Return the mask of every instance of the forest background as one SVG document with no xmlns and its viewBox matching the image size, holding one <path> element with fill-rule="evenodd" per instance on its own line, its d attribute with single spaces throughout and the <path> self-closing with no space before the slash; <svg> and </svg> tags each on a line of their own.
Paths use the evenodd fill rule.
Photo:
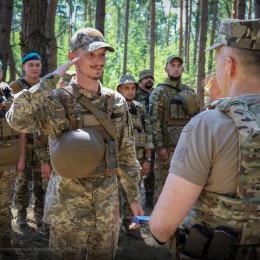
<svg viewBox="0 0 260 260">
<path fill-rule="evenodd" d="M 167 57 L 172 54 L 177 54 L 184 58 L 185 72 L 183 76 L 183 82 L 196 90 L 200 98 L 202 107 L 204 103 L 204 98 L 207 94 L 207 87 L 203 83 L 204 78 L 215 73 L 214 52 L 204 52 L 205 48 L 216 41 L 218 28 L 221 20 L 225 18 L 251 19 L 260 18 L 260 0 L 151 0 L 0 0 L 0 59 L 3 63 L 4 75 L 4 80 L 10 82 L 22 76 L 21 58 L 28 52 L 37 52 L 41 54 L 43 66 L 42 76 L 52 71 L 58 66 L 68 61 L 68 55 L 70 38 L 79 28 L 88 27 L 95 27 L 103 33 L 106 41 L 116 49 L 116 53 L 107 53 L 107 63 L 103 76 L 103 85 L 115 89 L 122 74 L 131 74 L 138 80 L 138 73 L 144 69 L 150 69 L 154 72 L 156 83 L 164 81 L 166 74 L 164 70 Z"/>
</svg>

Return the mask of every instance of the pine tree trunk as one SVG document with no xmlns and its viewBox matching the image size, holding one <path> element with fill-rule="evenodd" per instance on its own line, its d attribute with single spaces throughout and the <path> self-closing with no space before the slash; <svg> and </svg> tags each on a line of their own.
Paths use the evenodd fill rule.
<svg viewBox="0 0 260 260">
<path fill-rule="evenodd" d="M 152 0 L 151 3 L 151 26 L 150 43 L 150 69 L 153 73 L 154 71 L 154 61 L 155 45 L 155 0 Z"/>
<path fill-rule="evenodd" d="M 13 14 L 14 2 L 13 0 L 1 0 L 0 3 L 0 59 L 2 63 L 3 75 L 3 81 L 5 81 L 6 77 L 6 73 L 8 65 L 9 57 L 9 52 L 11 48 L 10 43 L 10 37 L 12 21 Z"/>
<path fill-rule="evenodd" d="M 96 3 L 96 17 L 95 28 L 98 30 L 104 35 L 104 31 L 105 17 L 105 13 L 106 1 L 104 0 L 97 0 Z"/>
<path fill-rule="evenodd" d="M 123 68 L 123 75 L 125 75 L 127 70 L 127 59 L 128 43 L 128 35 L 129 19 L 129 10 L 130 0 L 126 0 L 125 18 L 125 29 L 124 46 L 124 51 Z"/>
<path fill-rule="evenodd" d="M 179 37 L 179 56 L 182 57 L 183 51 L 183 0 L 180 0 L 180 22 Z"/>
<path fill-rule="evenodd" d="M 246 1 L 244 0 L 239 0 L 238 3 L 238 19 L 245 19 L 246 5 Z"/>
<path fill-rule="evenodd" d="M 204 80 L 205 76 L 205 51 L 207 39 L 207 35 L 208 17 L 208 0 L 202 0 L 201 11 L 201 25 L 200 23 L 201 30 L 199 46 L 199 52 L 198 69 L 197 88 L 197 92 L 200 100 L 201 110 L 203 110 L 204 106 L 204 86 L 202 82 Z"/>
<path fill-rule="evenodd" d="M 47 27 L 46 25 L 47 31 L 47 35 L 48 43 L 47 47 L 49 71 L 54 71 L 57 67 L 57 43 L 55 33 L 55 22 L 56 12 L 58 0 L 49 0 L 48 4 L 47 21 Z"/>
<path fill-rule="evenodd" d="M 22 55 L 32 52 L 37 52 L 40 54 L 42 61 L 42 72 L 41 76 L 43 76 L 50 72 L 48 65 L 47 45 L 46 32 L 46 24 L 47 14 L 48 0 L 23 0 L 22 20 L 21 41 L 21 45 Z"/>
<path fill-rule="evenodd" d="M 255 9 L 255 19 L 260 18 L 260 0 L 256 0 L 254 1 Z"/>
</svg>

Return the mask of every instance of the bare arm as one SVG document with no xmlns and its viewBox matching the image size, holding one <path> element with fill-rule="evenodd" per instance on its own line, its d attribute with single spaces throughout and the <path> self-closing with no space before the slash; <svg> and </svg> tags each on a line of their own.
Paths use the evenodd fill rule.
<svg viewBox="0 0 260 260">
<path fill-rule="evenodd" d="M 164 242 L 168 241 L 175 232 L 178 227 L 185 217 L 189 212 L 199 196 L 201 192 L 203 187 L 194 184 L 176 175 L 170 173 L 168 176 L 162 192 L 156 205 L 154 209 L 149 223 L 151 232 L 159 241 Z"/>
<path fill-rule="evenodd" d="M 26 134 L 24 133 L 20 133 L 19 136 L 19 145 L 20 143 L 19 157 L 16 167 L 16 169 L 17 173 L 22 172 L 24 170 L 25 166 L 25 152 L 26 138 Z"/>
</svg>

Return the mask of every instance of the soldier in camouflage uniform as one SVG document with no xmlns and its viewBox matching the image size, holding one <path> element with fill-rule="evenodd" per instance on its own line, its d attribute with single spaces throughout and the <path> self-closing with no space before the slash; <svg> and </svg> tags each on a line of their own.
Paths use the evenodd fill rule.
<svg viewBox="0 0 260 260">
<path fill-rule="evenodd" d="M 143 215 L 143 210 L 141 206 L 138 184 L 140 180 L 140 166 L 136 158 L 132 125 L 126 101 L 120 94 L 102 86 L 99 80 L 102 75 L 103 68 L 106 62 L 106 52 L 115 50 L 105 42 L 102 34 L 94 28 L 84 28 L 77 31 L 71 39 L 69 57 L 71 61 L 57 69 L 52 73 L 45 76 L 33 91 L 29 90 L 24 91 L 16 97 L 10 111 L 7 116 L 9 124 L 18 131 L 31 132 L 39 130 L 57 140 L 51 148 L 51 154 L 57 144 L 62 142 L 64 135 L 73 137 L 73 133 L 85 128 L 91 129 L 100 135 L 104 141 L 105 151 L 99 164 L 95 165 L 94 172 L 88 172 L 88 165 L 93 164 L 87 157 L 79 170 L 89 174 L 84 177 L 78 178 L 77 169 L 74 175 L 66 175 L 65 171 L 70 171 L 69 166 L 62 171 L 53 170 L 48 186 L 45 204 L 44 221 L 50 224 L 50 242 L 51 258 L 56 259 L 113 259 L 115 255 L 119 232 L 119 219 L 118 186 L 116 174 L 120 174 L 120 180 L 127 194 L 130 205 L 134 215 Z M 76 76 L 67 87 L 54 89 L 60 78 L 75 62 Z M 70 157 L 76 161 L 85 153 L 70 154 Z M 134 222 L 130 228 L 136 228 Z M 70 165 L 75 168 L 79 165 Z M 71 152 L 67 148 L 66 153 Z M 55 160 L 51 155 L 51 160 Z"/>
<path fill-rule="evenodd" d="M 15 205 L 18 210 L 17 219 L 16 223 L 23 226 L 27 224 L 26 218 L 27 216 L 27 207 L 29 206 L 30 198 L 29 182 L 31 181 L 32 187 L 34 214 L 35 220 L 39 226 L 42 225 L 44 202 L 44 192 L 42 186 L 41 165 L 36 152 L 35 141 L 38 137 L 38 132 L 28 134 L 20 133 L 20 156 L 17 165 L 17 173 L 15 188 Z M 24 77 L 10 83 L 10 86 L 15 94 L 25 89 L 29 89 L 40 81 L 40 75 L 42 66 L 41 62 L 41 58 L 38 53 L 29 53 L 23 57 L 22 64 L 25 75 Z M 47 150 L 47 142 L 45 146 Z"/>
<path fill-rule="evenodd" d="M 159 241 L 165 242 L 176 232 L 171 244 L 172 253 L 179 259 L 235 259 L 244 260 L 260 258 L 260 194 L 259 190 L 260 182 L 260 82 L 259 74 L 260 70 L 260 19 L 252 20 L 240 20 L 224 19 L 220 25 L 217 43 L 205 50 L 216 49 L 216 76 L 219 87 L 224 97 L 212 103 L 213 109 L 205 111 L 193 118 L 183 130 L 171 162 L 171 168 L 164 188 L 152 215 L 150 222 L 151 231 Z M 180 228 L 175 232 L 181 222 Z"/>
<path fill-rule="evenodd" d="M 0 68 L 0 259 L 15 259 L 14 251 L 12 251 L 12 229 L 11 224 L 12 218 L 11 207 L 11 203 L 13 196 L 14 187 L 15 179 L 15 165 L 18 158 L 19 152 L 19 146 L 18 133 L 12 130 L 6 121 L 5 116 L 6 111 L 10 106 L 11 90 L 6 82 L 2 82 L 2 77 L 3 73 L 1 65 Z"/>
<path fill-rule="evenodd" d="M 155 161 L 154 165 L 155 179 L 154 202 L 156 202 L 161 192 L 167 176 L 170 165 L 170 160 L 179 139 L 180 134 L 183 128 L 195 114 L 199 113 L 199 98 L 191 88 L 181 82 L 181 77 L 184 70 L 182 57 L 172 55 L 167 58 L 165 70 L 168 75 L 164 83 L 160 83 L 151 93 L 149 99 L 149 118 L 153 133 L 153 142 L 155 146 Z"/>
<path fill-rule="evenodd" d="M 153 91 L 154 77 L 153 72 L 149 70 L 142 70 L 139 74 L 139 87 L 137 90 L 136 95 L 134 99 L 139 102 L 143 104 L 146 108 L 147 112 L 149 111 L 149 97 L 152 91 Z M 148 207 L 152 208 L 153 206 L 154 184 L 154 161 L 155 155 L 154 150 L 152 150 L 151 159 L 151 165 L 149 174 L 143 178 L 145 191 L 145 206 Z"/>
<path fill-rule="evenodd" d="M 138 84 L 132 75 L 123 75 L 120 79 L 119 85 L 117 87 L 118 92 L 120 92 L 126 100 L 128 105 L 134 130 L 135 143 L 136 155 L 139 162 L 141 166 L 141 176 L 147 176 L 150 172 L 151 160 L 151 152 L 154 147 L 152 141 L 152 134 L 150 125 L 148 120 L 146 108 L 139 102 L 133 100 L 136 94 L 138 88 Z M 124 190 L 121 197 L 122 201 L 122 206 L 123 224 L 127 235 L 131 235 L 140 238 L 140 233 L 138 233 L 139 229 L 136 231 L 129 230 L 128 226 L 131 222 L 131 212 L 129 204 L 127 200 Z M 141 187 L 141 180 L 139 183 L 139 187 Z"/>
</svg>

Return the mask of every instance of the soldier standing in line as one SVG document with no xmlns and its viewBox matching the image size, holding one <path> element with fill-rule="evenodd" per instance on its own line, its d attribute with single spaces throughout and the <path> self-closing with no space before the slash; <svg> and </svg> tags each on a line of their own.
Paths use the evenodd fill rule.
<svg viewBox="0 0 260 260">
<path fill-rule="evenodd" d="M 44 202 L 44 192 L 42 187 L 41 164 L 37 156 L 35 144 L 35 141 L 38 137 L 38 132 L 25 134 L 20 132 L 20 156 L 17 165 L 17 174 L 15 188 L 15 205 L 18 210 L 16 223 L 22 226 L 26 226 L 27 222 L 27 207 L 29 206 L 30 198 L 30 193 L 28 185 L 31 180 L 32 186 L 34 214 L 34 218 L 38 226 L 42 225 Z M 42 67 L 41 58 L 38 53 L 29 53 L 22 58 L 22 65 L 25 75 L 24 77 L 10 83 L 10 86 L 15 94 L 25 89 L 29 89 L 40 81 L 40 76 Z M 47 143 L 45 147 L 47 148 Z"/>
<path fill-rule="evenodd" d="M 139 73 L 139 87 L 136 92 L 135 100 L 138 101 L 144 105 L 147 111 L 147 115 L 148 117 L 149 105 L 149 97 L 152 91 L 153 91 L 154 79 L 154 74 L 149 70 L 144 70 Z M 148 175 L 144 176 L 143 181 L 144 181 L 145 195 L 145 206 L 149 208 L 153 208 L 154 185 L 154 163 L 155 155 L 154 150 L 152 150 L 151 157 L 151 162 L 150 171 Z"/>
<path fill-rule="evenodd" d="M 150 222 L 150 227 L 153 234 L 161 243 L 167 241 L 173 236 L 171 243 L 171 251 L 174 259 L 210 259 L 255 260 L 260 259 L 260 175 L 260 50 L 260 19 L 250 20 L 224 19 L 220 24 L 217 42 L 205 51 L 216 49 L 216 75 L 218 85 L 224 97 L 211 104 L 212 108 L 203 112 L 191 119 L 188 125 L 184 128 L 172 159 L 168 177 L 160 197 L 153 212 Z"/>
<path fill-rule="evenodd" d="M 114 51 L 113 47 L 109 46 L 100 32 L 93 28 L 84 28 L 77 31 L 71 39 L 69 57 L 71 61 L 42 78 L 33 90 L 25 90 L 15 97 L 13 104 L 7 115 L 9 124 L 17 130 L 27 132 L 34 132 L 39 130 L 57 140 L 51 148 L 51 159 L 53 170 L 48 186 L 45 203 L 44 218 L 45 222 L 50 224 L 50 243 L 51 259 L 94 259 L 107 260 L 114 259 L 117 246 L 119 231 L 119 214 L 117 174 L 121 175 L 120 180 L 126 192 L 132 211 L 134 215 L 144 215 L 140 202 L 140 195 L 138 185 L 140 178 L 140 166 L 136 157 L 131 119 L 125 99 L 118 93 L 102 86 L 100 80 L 106 61 L 106 51 Z M 57 82 L 74 63 L 75 65 L 76 75 L 67 87 L 55 89 Z M 136 224 L 132 223 L 130 228 L 137 228 Z"/>
<path fill-rule="evenodd" d="M 168 75 L 164 83 L 160 83 L 152 92 L 149 98 L 149 118 L 153 133 L 153 142 L 155 146 L 155 162 L 154 166 L 155 178 L 154 202 L 156 202 L 161 192 L 167 176 L 170 165 L 170 160 L 179 139 L 180 134 L 184 126 L 189 122 L 190 118 L 197 114 L 199 111 L 200 106 L 198 97 L 193 90 L 181 82 L 181 77 L 184 70 L 182 57 L 172 55 L 167 58 L 165 70 Z"/>
<path fill-rule="evenodd" d="M 120 79 L 119 84 L 117 87 L 118 92 L 120 92 L 127 102 L 133 126 L 134 131 L 135 143 L 136 156 L 141 166 L 141 176 L 143 177 L 147 176 L 150 172 L 151 160 L 151 153 L 154 147 L 152 141 L 152 134 L 150 126 L 147 115 L 147 111 L 145 107 L 141 103 L 134 100 L 135 95 L 138 88 L 138 84 L 132 75 L 123 75 Z M 126 195 L 124 191 L 122 191 L 122 195 L 121 197 L 123 206 L 122 204 L 123 225 L 126 231 L 126 234 L 137 238 L 141 238 L 140 229 L 134 230 L 129 230 L 129 225 L 131 222 L 131 212 L 129 204 L 127 201 Z M 141 180 L 138 185 L 141 187 Z"/>
<path fill-rule="evenodd" d="M 16 259 L 12 244 L 12 229 L 11 224 L 12 218 L 11 207 L 11 203 L 13 196 L 15 180 L 15 176 L 16 172 L 15 167 L 19 154 L 19 147 L 18 132 L 12 130 L 8 124 L 7 124 L 5 116 L 6 110 L 8 110 L 11 104 L 11 90 L 6 82 L 2 82 L 3 70 L 2 72 L 1 60 L 0 62 L 0 259 Z"/>
</svg>

